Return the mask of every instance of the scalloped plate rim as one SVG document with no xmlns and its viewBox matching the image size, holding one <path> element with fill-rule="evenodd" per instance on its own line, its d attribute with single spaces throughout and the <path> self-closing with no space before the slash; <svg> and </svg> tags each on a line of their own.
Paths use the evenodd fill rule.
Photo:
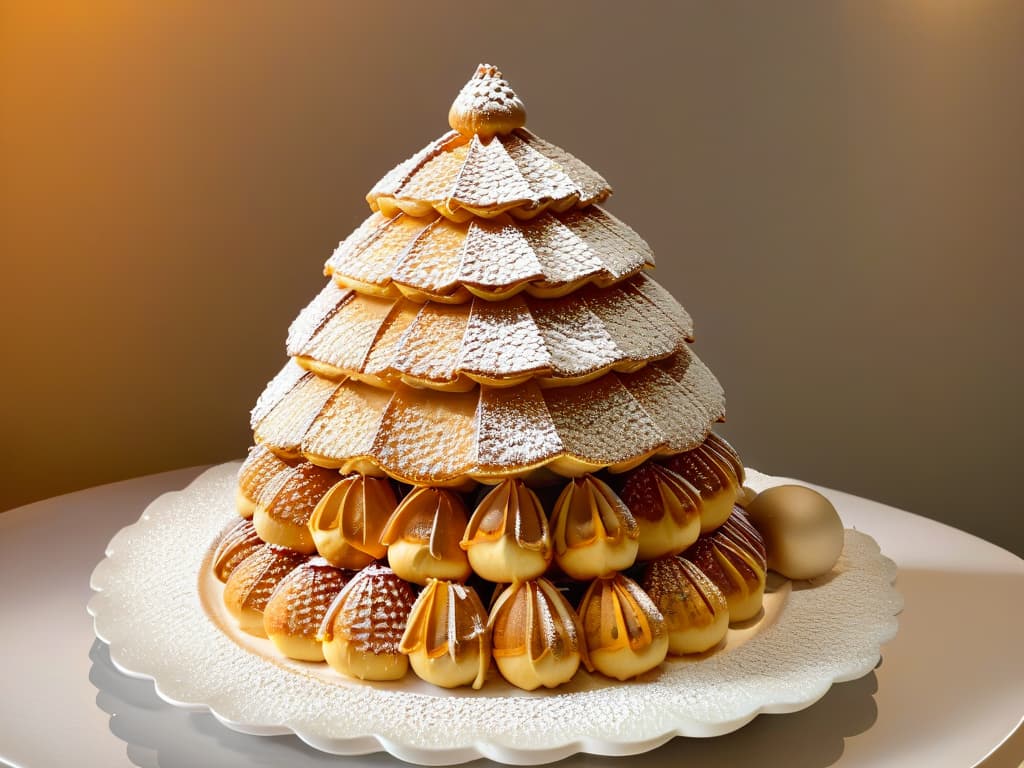
<svg viewBox="0 0 1024 768">
<path fill-rule="evenodd" d="M 881 660 L 881 646 L 893 639 L 898 629 L 898 614 L 903 608 L 903 598 L 894 586 L 897 568 L 894 562 L 883 555 L 874 539 L 859 530 L 851 532 L 871 541 L 875 558 L 886 571 L 889 616 L 878 616 L 871 651 L 850 660 L 849 666 L 817 678 L 811 691 L 801 696 L 765 701 L 729 719 L 714 721 L 700 721 L 687 716 L 674 727 L 658 732 L 620 739 L 583 736 L 557 744 L 531 749 L 510 746 L 497 740 L 473 740 L 457 746 L 435 746 L 405 743 L 377 732 L 344 737 L 322 735 L 287 723 L 260 723 L 235 720 L 219 711 L 213 694 L 201 694 L 179 699 L 167 692 L 154 672 L 144 669 L 153 666 L 140 659 L 133 663 L 126 660 L 123 643 L 116 639 L 117 615 L 104 612 L 109 606 L 112 561 L 122 555 L 131 534 L 161 522 L 153 516 L 173 503 L 175 499 L 193 492 L 219 474 L 239 466 L 238 461 L 209 467 L 182 489 L 162 494 L 149 503 L 137 521 L 118 530 L 107 545 L 104 558 L 95 566 L 90 577 L 90 588 L 95 592 L 85 608 L 92 617 L 95 636 L 109 646 L 111 662 L 118 671 L 132 678 L 152 681 L 158 697 L 170 705 L 190 711 L 207 711 L 224 726 L 238 732 L 258 736 L 295 735 L 310 747 L 330 754 L 354 756 L 384 751 L 402 760 L 427 765 L 455 765 L 482 758 L 510 764 L 531 765 L 560 760 L 580 752 L 602 756 L 630 756 L 654 749 L 677 737 L 717 737 L 737 730 L 762 714 L 787 714 L 805 709 L 820 700 L 834 684 L 857 679 L 871 672 Z M 766 487 L 789 480 L 761 474 L 748 468 L 757 486 Z"/>
</svg>

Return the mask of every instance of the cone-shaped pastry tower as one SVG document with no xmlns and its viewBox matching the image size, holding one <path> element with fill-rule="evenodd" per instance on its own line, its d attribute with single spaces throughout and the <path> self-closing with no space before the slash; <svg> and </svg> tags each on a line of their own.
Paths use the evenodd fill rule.
<svg viewBox="0 0 1024 768">
<path fill-rule="evenodd" d="M 650 247 L 633 230 L 599 206 L 612 192 L 604 178 L 580 161 L 525 129 L 525 107 L 496 69 L 482 64 L 450 108 L 450 131 L 389 172 L 367 195 L 373 214 L 341 244 L 327 262 L 328 283 L 291 325 L 286 346 L 291 360 L 268 387 L 252 413 L 256 441 L 286 461 L 303 457 L 318 466 L 390 476 L 407 483 L 465 487 L 467 479 L 493 483 L 507 477 L 527 477 L 541 468 L 568 478 L 607 468 L 620 473 L 652 457 L 674 455 L 700 446 L 724 412 L 724 393 L 713 375 L 687 347 L 694 330 L 687 312 L 643 270 L 654 265 Z"/>
<path fill-rule="evenodd" d="M 256 447 L 242 472 L 238 501 L 242 516 L 256 514 L 256 530 L 269 544 L 317 553 L 342 568 L 377 568 L 386 558 L 405 581 L 450 580 L 455 590 L 466 578 L 511 581 L 515 591 L 534 594 L 542 576 L 577 579 L 580 595 L 594 577 L 612 581 L 636 562 L 674 554 L 723 523 L 742 485 L 742 464 L 729 445 L 710 433 L 725 414 L 723 388 L 690 349 L 694 325 L 683 307 L 647 273 L 655 265 L 650 248 L 637 233 L 602 207 L 612 190 L 600 175 L 578 159 L 527 130 L 525 105 L 493 66 L 481 65 L 450 107 L 448 132 L 387 173 L 366 196 L 372 213 L 325 262 L 326 284 L 291 324 L 285 345 L 289 360 L 264 390 L 251 414 Z M 633 479 L 650 461 L 676 463 Z M 668 545 L 636 542 L 639 528 Z M 594 566 L 573 569 L 568 552 Z M 317 480 L 315 488 L 290 487 L 307 477 Z"/>
</svg>

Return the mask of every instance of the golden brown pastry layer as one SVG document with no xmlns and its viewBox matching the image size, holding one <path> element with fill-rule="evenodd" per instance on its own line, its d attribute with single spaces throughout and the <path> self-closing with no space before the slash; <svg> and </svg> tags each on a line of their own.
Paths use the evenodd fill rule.
<svg viewBox="0 0 1024 768">
<path fill-rule="evenodd" d="M 401 652 L 407 655 L 415 673 L 421 678 L 436 685 L 447 688 L 469 685 L 478 690 L 485 681 L 491 658 L 490 633 L 487 624 L 487 614 L 473 587 L 453 582 L 430 579 L 412 607 L 400 647 Z"/>
<path fill-rule="evenodd" d="M 263 611 L 263 625 L 265 633 L 283 654 L 291 658 L 310 661 L 323 661 L 324 657 L 320 641 L 317 636 L 326 613 L 331 604 L 350 577 L 347 573 L 331 565 L 322 558 L 316 557 L 302 563 L 281 580 L 270 597 Z"/>
<path fill-rule="evenodd" d="M 340 287 L 384 298 L 406 298 L 419 304 L 427 300 L 456 304 L 470 301 L 475 296 L 488 301 L 504 301 L 522 291 L 541 300 L 568 295 L 589 284 L 605 288 L 653 266 L 651 249 L 636 232 L 599 206 L 555 216 L 546 212 L 529 221 L 519 221 L 506 215 L 458 223 L 432 213 L 422 218 L 400 214 L 390 219 L 376 212 L 339 245 L 324 267 Z"/>
<path fill-rule="evenodd" d="M 553 548 L 546 514 L 537 495 L 518 479 L 508 479 L 501 482 L 481 500 L 470 518 L 460 545 L 466 552 L 471 567 L 482 578 L 497 583 L 506 583 L 534 579 L 544 574 L 553 559 Z"/>
<path fill-rule="evenodd" d="M 563 476 L 577 476 L 607 467 L 614 471 L 626 471 L 654 455 L 688 451 L 703 442 L 711 424 L 724 415 L 724 397 L 720 386 L 704 365 L 686 348 L 631 374 L 610 373 L 594 381 L 574 387 L 541 389 L 533 382 L 506 388 L 482 387 L 466 393 L 419 390 L 399 385 L 392 392 L 349 379 L 337 383 L 306 373 L 295 378 L 293 361 L 272 381 L 254 413 L 253 427 L 258 441 L 284 457 L 304 456 L 318 465 L 371 474 L 385 473 L 407 483 L 426 485 L 458 485 L 469 479 L 494 481 L 529 474 L 542 468 Z"/>
<path fill-rule="evenodd" d="M 338 594 L 325 615 L 318 636 L 321 641 L 325 659 L 330 666 L 343 675 L 369 680 L 395 680 L 404 676 L 408 668 L 408 659 L 400 650 L 401 641 L 414 600 L 414 595 L 408 584 L 386 566 L 371 564 L 356 574 Z"/>
</svg>

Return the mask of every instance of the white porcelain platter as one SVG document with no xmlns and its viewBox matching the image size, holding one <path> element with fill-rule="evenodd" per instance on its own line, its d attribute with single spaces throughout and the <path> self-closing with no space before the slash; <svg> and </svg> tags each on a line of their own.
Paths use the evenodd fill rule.
<svg viewBox="0 0 1024 768">
<path fill-rule="evenodd" d="M 444 766 L 484 757 L 513 765 L 551 762 L 578 752 L 602 755 L 631 755 L 652 749 L 675 737 L 714 737 L 738 729 L 761 713 L 791 713 L 813 704 L 834 684 L 870 673 L 879 660 L 881 645 L 894 637 L 903 600 L 893 587 L 897 569 L 867 534 L 847 529 L 844 553 L 831 574 L 811 582 L 791 582 L 771 577 L 762 617 L 731 630 L 723 648 L 700 658 L 670 659 L 643 679 L 622 683 L 582 672 L 568 685 L 552 691 L 524 692 L 506 685 L 494 669 L 482 691 L 437 689 L 410 675 L 398 683 L 372 684 L 342 679 L 326 666 L 285 660 L 265 641 L 240 633 L 222 606 L 219 583 L 210 575 L 209 560 L 217 535 L 236 519 L 233 501 L 237 462 L 211 468 L 182 490 L 165 494 L 151 503 L 137 522 L 117 532 L 91 577 L 94 596 L 88 606 L 97 636 L 109 645 L 112 662 L 125 674 L 153 680 L 159 696 L 173 705 L 210 712 L 229 728 L 260 736 L 293 733 L 317 749 L 345 756 L 384 751 L 409 762 Z M 780 481 L 750 470 L 747 484 L 759 491 Z"/>
</svg>

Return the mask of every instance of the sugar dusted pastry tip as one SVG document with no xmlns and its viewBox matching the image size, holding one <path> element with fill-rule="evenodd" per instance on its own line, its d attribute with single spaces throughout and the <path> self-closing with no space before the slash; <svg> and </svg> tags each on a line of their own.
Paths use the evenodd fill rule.
<svg viewBox="0 0 1024 768">
<path fill-rule="evenodd" d="M 606 483 L 592 474 L 569 481 L 556 501 L 550 523 L 556 563 L 567 575 L 577 580 L 587 580 L 627 569 L 634 564 L 639 547 L 637 522 L 624 503 Z"/>
<path fill-rule="evenodd" d="M 220 581 L 225 582 L 237 566 L 257 550 L 264 546 L 264 542 L 258 536 L 250 519 L 241 519 L 222 536 L 215 550 L 212 561 L 212 568 L 216 576 Z"/>
<path fill-rule="evenodd" d="M 232 571 L 226 582 L 223 593 L 223 602 L 244 632 L 262 637 L 266 636 L 263 621 L 263 612 L 272 594 L 280 582 L 297 567 L 307 560 L 306 556 L 295 551 L 269 544 L 265 544 L 242 562 Z"/>
<path fill-rule="evenodd" d="M 730 623 L 734 624 L 755 618 L 761 611 L 766 579 L 767 561 L 763 539 L 739 507 L 735 507 L 733 513 L 728 520 L 711 534 L 703 536 L 683 555 L 692 562 L 716 585 L 726 598 L 729 607 Z"/>
<path fill-rule="evenodd" d="M 450 108 L 448 119 L 452 129 L 468 137 L 477 134 L 483 139 L 488 139 L 497 134 L 507 134 L 525 125 L 526 119 L 525 106 L 496 67 L 486 64 L 480 64 L 471 78 L 461 90 Z"/>
<path fill-rule="evenodd" d="M 533 690 L 539 687 L 553 688 L 571 680 L 586 657 L 586 649 L 578 616 L 556 587 L 545 578 L 520 583 L 508 586 L 496 599 L 491 610 L 489 623 L 492 631 L 493 658 L 501 674 L 510 684 L 525 690 Z"/>
<path fill-rule="evenodd" d="M 508 479 L 495 486 L 480 502 L 470 518 L 460 545 L 467 553 L 469 564 L 477 574 L 488 581 L 504 583 L 534 579 L 544 574 L 551 562 L 554 554 L 546 515 L 538 497 L 521 479 Z"/>
<path fill-rule="evenodd" d="M 298 551 L 308 555 L 317 551 L 308 523 L 313 512 L 320 500 L 338 481 L 337 472 L 319 467 L 306 461 L 289 470 L 279 474 L 265 487 L 258 498 L 253 518 L 257 533 L 266 542 Z"/>
<path fill-rule="evenodd" d="M 417 598 L 412 608 L 400 646 L 401 652 L 407 655 L 414 672 L 421 678 L 440 687 L 450 688 L 467 685 L 479 690 L 485 681 L 491 658 L 490 633 L 487 624 L 487 613 L 473 588 L 459 583 L 430 579 Z"/>
<path fill-rule="evenodd" d="M 646 566 L 641 584 L 665 619 L 669 640 L 669 653 L 675 655 L 702 653 L 716 647 L 727 634 L 729 623 L 728 602 L 723 594 L 707 576 L 691 562 L 681 557 L 666 557 L 651 562 Z"/>
<path fill-rule="evenodd" d="M 701 514 L 701 498 L 699 492 L 681 476 L 657 462 L 647 462 L 626 474 L 619 495 L 637 521 L 639 532 L 637 560 L 646 561 L 680 553 L 695 542 L 700 533 Z"/>
<path fill-rule="evenodd" d="M 351 570 L 358 570 L 385 556 L 388 548 L 379 541 L 385 526 L 398 504 L 391 482 L 386 478 L 367 476 L 356 473 L 343 478 L 324 494 L 313 511 L 308 524 L 314 543 L 319 554 L 336 567 Z"/>
<path fill-rule="evenodd" d="M 240 516 L 244 518 L 252 518 L 258 498 L 264 487 L 278 475 L 288 470 L 295 463 L 283 460 L 262 444 L 249 448 L 249 453 L 239 469 L 236 493 L 236 506 Z"/>
<path fill-rule="evenodd" d="M 764 538 L 769 568 L 790 579 L 808 579 L 824 575 L 830 572 L 841 555 L 844 544 L 844 531 L 842 522 L 835 508 L 827 498 L 813 489 L 795 485 L 784 485 L 767 489 L 755 497 L 746 509 L 750 519 Z"/>
<path fill-rule="evenodd" d="M 317 638 L 324 616 L 335 598 L 351 576 L 320 557 L 314 557 L 298 566 L 281 580 L 272 594 L 263 612 L 264 631 L 281 653 L 290 658 L 308 661 L 325 661 L 321 643 Z"/>
<path fill-rule="evenodd" d="M 389 568 L 375 563 L 361 570 L 344 586 L 326 612 L 318 634 L 326 662 L 341 674 L 359 679 L 380 681 L 401 679 L 408 669 L 408 657 L 400 652 L 401 641 L 414 600 L 412 589 Z"/>
<path fill-rule="evenodd" d="M 585 637 L 589 660 L 588 668 L 619 680 L 626 680 L 654 669 L 665 659 L 668 650 L 669 640 L 664 618 L 654 603 L 638 584 L 619 572 L 612 577 L 595 579 L 580 604 L 579 614 Z"/>
<path fill-rule="evenodd" d="M 386 545 L 389 565 L 402 579 L 424 586 L 429 578 L 463 582 L 470 575 L 471 570 L 466 553 L 460 546 L 460 540 L 467 523 L 467 510 L 459 494 L 448 489 L 423 486 L 414 489 L 403 499 L 389 519 L 381 536 L 381 542 Z"/>
</svg>

